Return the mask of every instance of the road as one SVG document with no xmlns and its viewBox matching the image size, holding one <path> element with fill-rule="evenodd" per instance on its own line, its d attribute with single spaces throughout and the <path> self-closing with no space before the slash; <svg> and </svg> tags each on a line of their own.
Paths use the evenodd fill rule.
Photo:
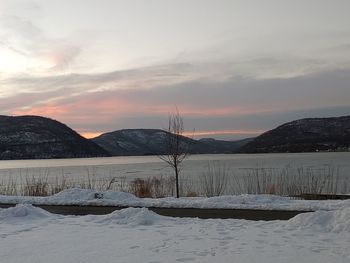
<svg viewBox="0 0 350 263">
<path fill-rule="evenodd" d="M 188 208 L 170 208 L 148 207 L 148 209 L 160 215 L 174 217 L 192 217 L 206 219 L 213 218 L 230 219 L 263 220 L 267 221 L 272 220 L 287 220 L 301 213 L 310 212 L 313 211 L 301 211 L 279 210 L 266 210 L 244 209 L 210 209 Z M 63 205 L 34 205 L 52 213 L 64 215 L 85 215 L 92 214 L 99 215 L 108 214 L 114 211 L 126 208 L 127 207 L 105 206 L 85 206 Z M 15 204 L 0 204 L 0 208 L 6 208 L 15 206 Z"/>
</svg>

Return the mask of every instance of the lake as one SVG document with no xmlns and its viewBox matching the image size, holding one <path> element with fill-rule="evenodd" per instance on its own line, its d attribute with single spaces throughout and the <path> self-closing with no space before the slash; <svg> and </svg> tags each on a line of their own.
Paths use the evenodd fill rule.
<svg viewBox="0 0 350 263">
<path fill-rule="evenodd" d="M 191 155 L 183 162 L 182 174 L 184 179 L 194 184 L 208 171 L 208 164 L 214 164 L 218 167 L 223 167 L 226 172 L 241 177 L 251 176 L 259 172 L 266 177 L 281 175 L 282 171 L 290 168 L 292 172 L 287 172 L 287 174 L 297 174 L 304 177 L 307 172 L 309 176 L 325 176 L 331 174 L 343 182 L 348 182 L 350 177 L 350 152 L 322 152 L 320 153 L 294 153 L 272 154 L 227 154 Z M 128 182 L 136 178 L 161 177 L 165 177 L 173 174 L 172 170 L 156 156 L 126 156 L 121 157 L 62 159 L 36 160 L 20 160 L 0 161 L 0 184 L 4 184 L 10 179 L 23 180 L 23 178 L 43 176 L 50 181 L 65 177 L 67 180 L 76 181 L 89 180 L 93 178 L 96 180 L 104 180 L 112 178 L 122 179 Z M 343 189 L 342 193 L 349 190 Z"/>
</svg>

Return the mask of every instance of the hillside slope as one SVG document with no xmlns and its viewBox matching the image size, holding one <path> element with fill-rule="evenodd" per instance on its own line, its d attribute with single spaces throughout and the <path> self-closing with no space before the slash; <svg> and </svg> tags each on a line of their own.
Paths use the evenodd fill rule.
<svg viewBox="0 0 350 263">
<path fill-rule="evenodd" d="M 125 129 L 103 134 L 93 139 L 92 140 L 113 155 L 152 155 L 163 154 L 167 152 L 165 140 L 168 136 L 168 132 L 158 129 Z M 181 143 L 183 143 L 188 148 L 190 153 L 194 154 L 227 153 L 232 153 L 236 151 L 239 146 L 248 142 L 244 140 L 236 142 L 224 141 L 220 141 L 213 139 L 206 139 L 196 140 L 186 137 L 182 137 Z"/>
<path fill-rule="evenodd" d="M 350 116 L 342 116 L 344 117 L 320 118 L 310 118 L 293 121 L 282 125 L 259 136 L 252 141 L 241 148 L 239 152 L 246 153 L 258 153 L 281 152 L 308 152 L 334 150 L 347 150 L 350 146 Z"/>
<path fill-rule="evenodd" d="M 35 159 L 58 158 L 92 157 L 103 156 L 110 156 L 107 152 L 99 146 L 92 142 L 84 138 L 74 131 L 65 125 L 57 121 L 47 118 L 36 116 L 20 116 L 16 117 L 4 116 L 0 116 L 0 159 Z"/>
</svg>

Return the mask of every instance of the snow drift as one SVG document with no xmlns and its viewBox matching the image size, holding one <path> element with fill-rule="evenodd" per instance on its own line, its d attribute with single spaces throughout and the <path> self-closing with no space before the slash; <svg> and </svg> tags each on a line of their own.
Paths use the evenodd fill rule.
<svg viewBox="0 0 350 263">
<path fill-rule="evenodd" d="M 112 200 L 124 203 L 125 202 L 134 202 L 140 200 L 136 196 L 129 193 L 114 191 L 109 191 L 101 192 L 90 189 L 72 188 L 63 191 L 52 196 L 46 198 L 50 203 L 65 204 L 73 203 L 76 204 L 81 204 L 85 202 L 93 201 L 99 203 L 105 201 Z"/>
<path fill-rule="evenodd" d="M 53 217 L 52 216 L 52 214 L 40 208 L 35 207 L 29 204 L 19 204 L 14 207 L 12 207 L 5 209 L 1 209 L 0 212 L 0 222 L 7 222 L 28 221 L 41 219 Z"/>
<path fill-rule="evenodd" d="M 151 211 L 146 208 L 127 208 L 117 211 L 115 211 L 107 215 L 91 216 L 90 222 L 94 222 L 100 224 L 109 224 L 128 225 L 132 226 L 145 225 L 152 225 L 159 222 L 173 220 L 167 217 L 161 216 Z"/>
<path fill-rule="evenodd" d="M 316 212 L 300 214 L 291 219 L 287 223 L 287 227 L 293 229 L 302 229 L 300 230 L 309 229 L 314 229 L 315 231 L 336 232 L 334 233 L 346 232 L 350 232 L 350 208 L 346 208 L 342 210 L 332 211 L 316 211 Z"/>
<path fill-rule="evenodd" d="M 45 205 L 79 205 L 84 206 L 88 205 L 105 206 L 140 207 L 153 207 L 176 208 L 210 208 L 243 209 L 255 209 L 278 210 L 312 210 L 316 211 L 321 210 L 331 211 L 350 208 L 350 200 L 298 200 L 293 198 L 273 195 L 251 195 L 222 196 L 209 198 L 203 197 L 188 197 L 176 198 L 172 197 L 160 198 L 139 198 L 132 194 L 123 192 L 113 191 L 99 191 L 90 189 L 72 188 L 63 191 L 52 196 L 45 197 L 23 196 L 6 196 L 0 195 L 0 203 L 9 204 L 22 204 Z"/>
</svg>

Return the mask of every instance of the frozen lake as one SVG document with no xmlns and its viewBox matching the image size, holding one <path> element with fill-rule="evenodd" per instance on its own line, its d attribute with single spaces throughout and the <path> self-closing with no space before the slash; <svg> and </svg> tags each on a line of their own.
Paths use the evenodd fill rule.
<svg viewBox="0 0 350 263">
<path fill-rule="evenodd" d="M 49 178 L 49 180 L 56 180 L 63 177 L 69 180 L 78 181 L 90 179 L 101 180 L 108 178 L 122 178 L 126 181 L 130 181 L 136 178 L 146 178 L 155 176 L 157 177 L 173 175 L 173 171 L 163 162 L 156 156 L 132 156 L 130 157 L 88 158 L 74 159 L 27 160 L 0 161 L 0 184 L 5 182 L 10 178 L 17 178 L 22 179 L 26 177 L 39 176 L 43 176 Z M 208 163 L 215 163 L 224 168 L 230 173 L 245 177 L 247 173 L 251 174 L 258 170 L 269 171 L 270 176 L 274 172 L 289 167 L 294 169 L 296 174 L 301 169 L 307 169 L 316 175 L 324 173 L 329 170 L 339 178 L 344 181 L 348 181 L 350 177 L 350 152 L 337 153 L 331 152 L 329 153 L 296 153 L 274 154 L 229 154 L 207 155 L 193 155 L 184 161 L 182 172 L 183 177 L 194 182 L 200 178 L 208 169 Z"/>
</svg>

